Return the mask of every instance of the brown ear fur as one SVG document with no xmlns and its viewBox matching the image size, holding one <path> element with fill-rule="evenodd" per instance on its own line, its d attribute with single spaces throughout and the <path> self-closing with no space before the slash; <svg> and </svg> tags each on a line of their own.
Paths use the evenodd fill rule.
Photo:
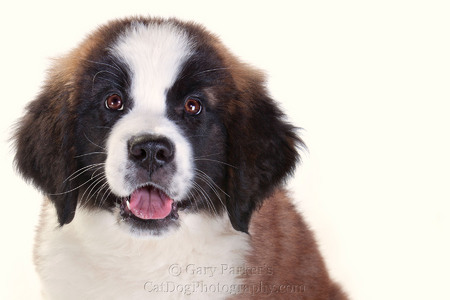
<svg viewBox="0 0 450 300">
<path fill-rule="evenodd" d="M 67 224 L 73 219 L 77 202 L 77 193 L 68 178 L 76 169 L 74 143 L 74 121 L 71 117 L 74 109 L 73 102 L 75 95 L 74 83 L 72 79 L 73 67 L 69 57 L 58 61 L 57 65 L 53 68 L 46 84 L 38 97 L 28 105 L 25 115 L 18 122 L 14 137 L 16 147 L 15 164 L 19 172 L 47 195 L 55 205 L 59 221 L 61 225 Z"/>
<path fill-rule="evenodd" d="M 75 143 L 76 121 L 76 105 L 78 101 L 80 89 L 79 84 L 84 65 L 88 62 L 91 55 L 99 46 L 105 44 L 115 31 L 122 26 L 120 21 L 113 21 L 89 35 L 81 44 L 67 55 L 58 59 L 49 73 L 46 83 L 37 98 L 28 105 L 25 115 L 18 122 L 14 137 L 16 147 L 15 164 L 18 170 L 23 176 L 46 194 L 53 202 L 57 211 L 59 223 L 63 225 L 71 222 L 74 217 L 78 197 L 77 184 L 68 179 L 77 169 Z"/>
<path fill-rule="evenodd" d="M 258 72 L 243 64 L 239 66 L 235 63 L 230 64 L 235 66 L 234 78 L 236 86 L 239 91 L 238 96 L 228 107 L 229 116 L 225 119 L 229 121 L 226 125 L 228 136 L 228 163 L 234 167 L 229 168 L 229 186 L 228 190 L 231 196 L 227 206 L 230 219 L 235 229 L 247 232 L 251 215 L 285 178 L 292 173 L 300 158 L 297 149 L 304 144 L 296 133 L 296 129 L 285 120 L 285 116 L 267 93 L 263 76 Z"/>
</svg>

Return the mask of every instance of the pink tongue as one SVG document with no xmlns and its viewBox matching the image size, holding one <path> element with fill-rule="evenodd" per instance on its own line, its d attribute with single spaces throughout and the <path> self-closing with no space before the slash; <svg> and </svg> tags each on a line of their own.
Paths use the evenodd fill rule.
<svg viewBox="0 0 450 300">
<path fill-rule="evenodd" d="M 141 219 L 163 219 L 169 215 L 171 211 L 172 207 L 173 200 L 166 195 L 162 192 L 154 188 L 150 187 L 145 187 L 137 190 L 133 192 L 130 198 L 129 203 L 129 208 L 132 213 L 137 217 Z"/>
</svg>

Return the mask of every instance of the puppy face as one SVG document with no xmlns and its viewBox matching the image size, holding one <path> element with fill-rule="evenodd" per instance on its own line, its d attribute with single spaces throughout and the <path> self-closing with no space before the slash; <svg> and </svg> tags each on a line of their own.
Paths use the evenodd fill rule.
<svg viewBox="0 0 450 300">
<path fill-rule="evenodd" d="M 235 229 L 246 232 L 252 212 L 293 169 L 298 157 L 296 147 L 301 144 L 292 127 L 283 120 L 283 115 L 267 94 L 261 74 L 240 62 L 229 53 L 216 38 L 199 26 L 174 20 L 144 19 L 129 19 L 110 23 L 96 31 L 79 46 L 55 65 L 43 90 L 37 99 L 31 103 L 16 132 L 16 163 L 20 172 L 48 195 L 55 205 L 61 226 L 68 223 L 74 218 L 76 209 L 106 210 L 130 231 L 142 235 L 159 235 L 180 225 L 180 209 L 187 213 L 228 214 Z"/>
</svg>

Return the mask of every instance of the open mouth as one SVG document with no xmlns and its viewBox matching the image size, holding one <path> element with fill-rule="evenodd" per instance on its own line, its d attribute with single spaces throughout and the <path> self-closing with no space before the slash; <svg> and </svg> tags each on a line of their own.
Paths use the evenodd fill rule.
<svg viewBox="0 0 450 300">
<path fill-rule="evenodd" d="M 132 217 L 139 220 L 146 221 L 153 220 L 174 219 L 174 220 L 178 219 L 178 207 L 175 201 L 164 192 L 156 187 L 149 185 L 137 189 L 129 196 L 122 199 L 121 208 L 121 213 L 123 217 Z"/>
</svg>

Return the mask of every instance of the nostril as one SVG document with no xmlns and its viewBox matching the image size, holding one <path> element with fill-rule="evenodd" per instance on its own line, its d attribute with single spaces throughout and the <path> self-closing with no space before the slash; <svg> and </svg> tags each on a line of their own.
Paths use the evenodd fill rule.
<svg viewBox="0 0 450 300">
<path fill-rule="evenodd" d="M 150 170 L 154 170 L 172 161 L 174 157 L 174 147 L 171 141 L 165 137 L 149 135 L 143 135 L 131 138 L 128 143 L 129 149 L 129 155 L 131 159 L 138 163 L 145 168 Z"/>
<path fill-rule="evenodd" d="M 134 157 L 136 160 L 140 160 L 142 161 L 146 159 L 148 155 L 146 150 L 142 147 L 139 145 L 135 146 L 132 146 L 130 149 L 130 155 Z"/>
<path fill-rule="evenodd" d="M 156 162 L 162 165 L 169 162 L 173 160 L 174 153 L 174 149 L 173 145 L 168 139 L 164 138 L 162 138 L 157 141 L 154 146 L 155 148 L 154 152 L 154 156 L 155 162 Z"/>
<path fill-rule="evenodd" d="M 163 161 L 167 161 L 169 156 L 171 155 L 169 154 L 167 149 L 163 148 L 162 148 L 160 149 L 156 152 L 155 158 L 158 160 Z"/>
</svg>

